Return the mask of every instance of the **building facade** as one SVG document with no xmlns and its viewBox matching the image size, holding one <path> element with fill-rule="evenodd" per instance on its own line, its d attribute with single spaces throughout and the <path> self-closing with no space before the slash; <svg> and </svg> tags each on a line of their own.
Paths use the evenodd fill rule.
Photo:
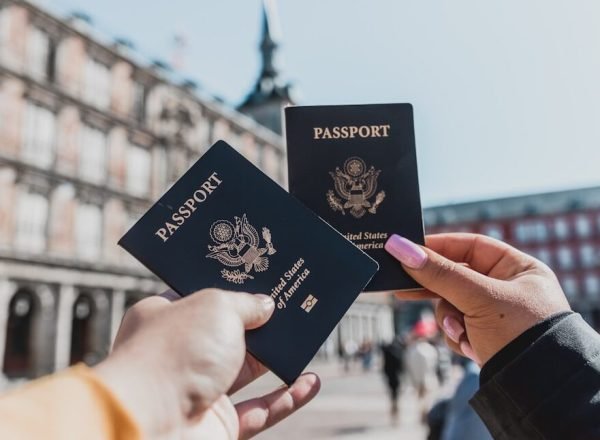
<svg viewBox="0 0 600 440">
<path fill-rule="evenodd" d="M 32 4 L 19 1 L 1 1 L 0 6 L 0 357 L 3 374 L 9 378 L 32 378 L 79 361 L 93 363 L 105 356 L 125 309 L 142 296 L 160 291 L 164 286 L 115 244 L 123 233 L 216 139 L 225 139 L 277 181 L 283 184 L 285 154 L 280 136 L 208 96 L 169 81 L 160 66 L 144 66 L 134 62 L 127 45 L 117 42 L 106 44 L 92 38 L 89 24 L 79 16 L 60 20 Z"/>
<path fill-rule="evenodd" d="M 425 209 L 425 224 L 428 233 L 452 232 L 470 232 L 484 234 L 505 241 L 544 262 L 554 270 L 573 309 L 580 313 L 595 329 L 600 329 L 600 187 L 589 188 L 444 206 Z"/>
<path fill-rule="evenodd" d="M 224 139 L 281 185 L 286 183 L 285 151 L 281 135 L 196 88 L 192 82 L 175 83 L 162 63 L 139 63 L 130 44 L 122 40 L 99 41 L 88 19 L 80 14 L 63 19 L 48 13 L 34 3 L 17 0 L 0 0 L 0 346 L 1 378 L 11 381 L 34 378 L 82 361 L 92 365 L 105 357 L 126 309 L 142 297 L 164 290 L 161 282 L 115 244 L 122 235 L 169 186 L 217 139 Z M 340 335 L 353 334 L 355 338 L 382 337 L 387 331 L 375 316 L 392 315 L 386 303 L 357 304 L 323 350 L 323 354 L 334 352 Z M 282 101 L 270 110 L 281 115 Z M 252 104 L 244 107 L 251 116 Z"/>
</svg>

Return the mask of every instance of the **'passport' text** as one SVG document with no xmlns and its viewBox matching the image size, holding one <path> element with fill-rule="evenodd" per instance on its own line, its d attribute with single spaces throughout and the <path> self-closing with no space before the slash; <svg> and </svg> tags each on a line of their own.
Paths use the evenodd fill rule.
<svg viewBox="0 0 600 440">
<path fill-rule="evenodd" d="M 176 231 L 179 227 L 183 225 L 188 218 L 197 210 L 197 205 L 198 205 L 206 201 L 209 196 L 223 181 L 217 177 L 217 173 L 213 172 L 200 186 L 199 188 L 195 190 L 191 197 L 186 200 L 171 216 L 169 220 L 165 222 L 163 227 L 159 228 L 155 233 L 155 235 L 161 238 L 163 242 L 166 242 Z"/>
</svg>

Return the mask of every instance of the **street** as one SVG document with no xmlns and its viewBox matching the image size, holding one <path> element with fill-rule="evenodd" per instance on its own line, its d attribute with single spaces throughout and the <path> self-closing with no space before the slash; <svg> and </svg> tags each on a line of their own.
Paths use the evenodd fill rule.
<svg viewBox="0 0 600 440">
<path fill-rule="evenodd" d="M 389 412 L 389 404 L 383 379 L 377 368 L 365 374 L 357 367 L 349 373 L 344 373 L 338 365 L 317 364 L 312 366 L 307 370 L 316 372 L 320 375 L 322 382 L 321 392 L 314 400 L 296 414 L 256 438 L 260 440 L 327 440 L 340 439 L 363 440 L 383 440 L 402 439 L 419 440 L 426 439 L 427 430 L 420 422 L 420 416 L 414 391 L 409 387 L 403 387 L 400 403 L 400 412 L 397 422 L 393 424 Z M 235 396 L 236 402 L 252 396 L 264 394 L 280 385 L 281 381 L 270 373 Z"/>
</svg>

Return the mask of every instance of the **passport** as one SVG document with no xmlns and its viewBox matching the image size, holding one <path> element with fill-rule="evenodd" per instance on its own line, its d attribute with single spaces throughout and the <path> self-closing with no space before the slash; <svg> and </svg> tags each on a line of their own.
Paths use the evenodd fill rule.
<svg viewBox="0 0 600 440">
<path fill-rule="evenodd" d="M 419 244 L 424 244 L 424 232 L 418 178 L 413 117 L 413 107 L 409 104 L 376 104 L 372 105 L 296 106 L 285 108 L 285 127 L 288 155 L 289 192 L 377 261 L 380 268 L 365 291 L 408 290 L 422 287 L 408 276 L 399 263 L 385 251 L 384 245 L 390 234 L 399 234 Z"/>
<path fill-rule="evenodd" d="M 378 268 L 377 263 L 303 205 L 226 143 L 220 140 L 210 148 L 140 219 L 118 243 L 183 297 L 206 287 L 271 295 L 276 305 L 273 315 L 263 327 L 245 332 L 248 351 L 289 385 L 299 376 Z"/>
</svg>

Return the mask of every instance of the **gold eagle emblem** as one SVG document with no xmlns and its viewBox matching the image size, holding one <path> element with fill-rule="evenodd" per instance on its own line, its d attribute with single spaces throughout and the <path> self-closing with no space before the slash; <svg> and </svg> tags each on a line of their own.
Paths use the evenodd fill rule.
<svg viewBox="0 0 600 440">
<path fill-rule="evenodd" d="M 215 259 L 225 266 L 232 268 L 243 266 L 243 270 L 238 269 L 230 270 L 225 268 L 221 270 L 221 275 L 225 280 L 237 284 L 243 284 L 245 280 L 255 278 L 249 273 L 253 270 L 257 272 L 265 272 L 269 266 L 269 261 L 266 255 L 272 255 L 277 252 L 272 243 L 270 229 L 262 227 L 262 237 L 264 241 L 264 247 L 260 247 L 260 238 L 256 229 L 248 221 L 245 213 L 240 217 L 234 217 L 235 225 L 227 220 L 217 220 L 211 225 L 210 236 L 215 245 L 208 245 L 209 252 L 205 257 Z"/>
<path fill-rule="evenodd" d="M 337 166 L 334 172 L 329 172 L 334 182 L 334 190 L 329 190 L 326 194 L 326 198 L 329 205 L 333 211 L 340 211 L 344 216 L 347 209 L 354 218 L 361 218 L 367 211 L 372 214 L 376 213 L 379 206 L 385 198 L 385 191 L 381 191 L 376 194 L 377 188 L 377 180 L 382 170 L 376 170 L 373 165 L 368 169 L 364 160 L 359 157 L 354 156 L 347 159 L 344 163 L 342 170 Z M 372 196 L 375 196 L 375 201 L 371 201 Z"/>
</svg>

